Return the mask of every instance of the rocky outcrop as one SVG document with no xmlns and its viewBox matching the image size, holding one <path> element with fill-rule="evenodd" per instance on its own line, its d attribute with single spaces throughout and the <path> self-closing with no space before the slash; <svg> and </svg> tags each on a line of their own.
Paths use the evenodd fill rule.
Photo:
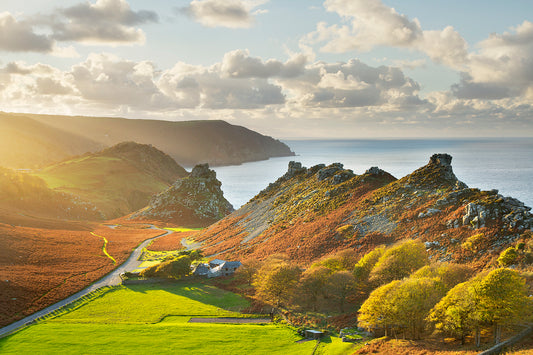
<svg viewBox="0 0 533 355">
<path fill-rule="evenodd" d="M 434 154 L 427 164 L 399 180 L 377 167 L 370 168 L 363 175 L 356 175 L 338 162 L 327 166 L 321 164 L 307 169 L 297 162 L 291 162 L 286 173 L 235 213 L 193 237 L 201 242 L 206 254 L 225 254 L 229 257 L 262 259 L 274 253 L 284 253 L 305 265 L 322 256 L 337 250 L 351 248 L 362 254 L 382 244 L 390 244 L 403 239 L 418 239 L 425 243 L 432 260 L 462 262 L 481 267 L 496 260 L 502 250 L 527 237 L 533 225 L 530 209 L 517 200 L 499 195 L 497 190 L 485 191 L 468 187 L 455 176 L 451 165 L 452 157 L 447 154 Z"/>
<path fill-rule="evenodd" d="M 152 198 L 148 207 L 134 214 L 133 218 L 151 219 L 160 220 L 173 223 L 178 225 L 190 227 L 202 227 L 213 223 L 221 219 L 233 211 L 233 207 L 224 197 L 221 188 L 221 183 L 216 177 L 216 172 L 210 169 L 208 164 L 201 164 L 194 167 L 191 173 L 187 177 L 179 179 L 168 189 Z"/>
</svg>

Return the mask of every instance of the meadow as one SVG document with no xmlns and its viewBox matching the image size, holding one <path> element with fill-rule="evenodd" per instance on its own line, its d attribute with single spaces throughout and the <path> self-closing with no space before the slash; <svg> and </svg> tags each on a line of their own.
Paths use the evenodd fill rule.
<svg viewBox="0 0 533 355">
<path fill-rule="evenodd" d="M 240 296 L 205 283 L 180 282 L 172 284 L 153 284 L 118 286 L 104 289 L 55 314 L 0 341 L 0 354 L 38 353 L 103 353 L 123 354 L 134 353 L 192 353 L 203 354 L 221 352 L 232 354 L 311 354 L 316 345 L 316 341 L 298 342 L 301 338 L 294 329 L 282 324 L 245 324 L 187 323 L 191 317 L 255 317 L 238 312 L 250 306 L 249 302 Z M 351 344 L 343 343 L 337 338 L 326 337 L 317 350 L 317 354 L 343 354 L 353 349 Z"/>
</svg>

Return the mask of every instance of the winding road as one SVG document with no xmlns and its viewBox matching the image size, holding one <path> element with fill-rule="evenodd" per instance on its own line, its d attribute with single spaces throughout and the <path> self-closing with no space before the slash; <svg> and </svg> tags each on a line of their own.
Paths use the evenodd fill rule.
<svg viewBox="0 0 533 355">
<path fill-rule="evenodd" d="M 127 271 L 131 271 L 139 267 L 142 262 L 138 260 L 141 254 L 143 249 L 147 247 L 150 242 L 156 239 L 167 235 L 173 233 L 173 231 L 169 231 L 155 227 L 154 225 L 150 225 L 150 229 L 158 229 L 166 232 L 165 233 L 151 238 L 144 241 L 135 249 L 124 263 L 102 278 L 86 288 L 72 295 L 67 298 L 52 305 L 44 309 L 0 329 L 0 338 L 4 337 L 8 335 L 22 327 L 31 323 L 37 319 L 63 307 L 102 287 L 109 286 L 113 286 L 121 284 L 120 274 Z"/>
</svg>

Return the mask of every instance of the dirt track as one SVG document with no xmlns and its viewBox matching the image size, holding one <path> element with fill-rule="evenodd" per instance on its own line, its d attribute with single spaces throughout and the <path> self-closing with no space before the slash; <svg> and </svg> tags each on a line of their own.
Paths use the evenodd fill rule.
<svg viewBox="0 0 533 355">
<path fill-rule="evenodd" d="M 227 318 L 221 317 L 219 318 L 192 318 L 187 322 L 192 323 L 222 323 L 243 324 L 251 324 L 268 323 L 272 322 L 270 318 Z"/>
</svg>

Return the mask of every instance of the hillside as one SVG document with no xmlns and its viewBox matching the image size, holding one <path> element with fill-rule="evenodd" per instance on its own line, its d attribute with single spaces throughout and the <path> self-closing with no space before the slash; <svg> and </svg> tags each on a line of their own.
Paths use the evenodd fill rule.
<svg viewBox="0 0 533 355">
<path fill-rule="evenodd" d="M 32 168 L 63 160 L 71 156 L 82 154 L 88 152 L 93 152 L 101 149 L 105 146 L 96 142 L 89 137 L 62 130 L 60 126 L 53 127 L 43 122 L 39 122 L 24 115 L 15 115 L 0 112 L 0 165 L 5 167 L 14 168 Z"/>
<path fill-rule="evenodd" d="M 212 166 L 239 164 L 252 161 L 264 160 L 271 157 L 288 156 L 294 155 L 288 146 L 277 140 L 240 126 L 235 126 L 223 121 L 188 121 L 176 122 L 156 120 L 138 120 L 119 118 L 80 117 L 37 115 L 26 115 L 37 122 L 63 130 L 72 134 L 85 137 L 95 141 L 104 146 L 110 146 L 125 141 L 133 141 L 145 144 L 151 144 L 168 154 L 180 164 L 186 166 L 193 166 L 200 163 L 208 163 Z"/>
<path fill-rule="evenodd" d="M 47 167 L 37 172 L 36 175 L 43 179 L 49 186 L 57 191 L 70 193 L 92 203 L 104 214 L 104 218 L 113 218 L 122 216 L 146 206 L 151 197 L 165 189 L 178 178 L 186 176 L 187 172 L 170 157 L 152 146 L 130 142 L 125 142 L 99 152 L 76 157 Z"/>
<path fill-rule="evenodd" d="M 480 268 L 494 262 L 502 250 L 517 243 L 533 225 L 533 217 L 526 206 L 513 198 L 500 196 L 496 190 L 486 191 L 468 187 L 457 179 L 453 172 L 451 164 L 452 157 L 446 154 L 434 154 L 426 166 L 399 180 L 374 166 L 362 175 L 356 175 L 338 163 L 329 166 L 319 165 L 308 169 L 297 163 L 291 162 L 287 173 L 236 212 L 191 238 L 201 243 L 206 255 L 222 253 L 223 258 L 254 258 L 263 259 L 272 254 L 283 252 L 300 264 L 305 265 L 326 254 L 348 248 L 355 249 L 360 255 L 382 244 L 389 244 L 401 239 L 418 239 L 424 242 L 433 260 L 469 263 Z"/>
<path fill-rule="evenodd" d="M 232 205 L 224 198 L 221 188 L 221 182 L 216 179 L 216 172 L 209 169 L 208 164 L 196 165 L 189 176 L 179 179 L 170 187 L 152 198 L 149 205 L 144 209 L 132 215 L 132 218 L 155 220 L 176 224 L 180 226 L 195 227 L 205 227 L 217 221 L 231 213 L 233 209 Z"/>
<path fill-rule="evenodd" d="M 72 220 L 92 220 L 101 218 L 101 214 L 94 205 L 81 200 L 75 196 L 66 193 L 55 191 L 49 188 L 43 179 L 24 173 L 5 168 L 0 167 L 0 223 L 4 223 L 20 225 L 25 225 L 36 223 L 35 219 L 39 219 L 41 224 L 47 219 Z"/>
</svg>

